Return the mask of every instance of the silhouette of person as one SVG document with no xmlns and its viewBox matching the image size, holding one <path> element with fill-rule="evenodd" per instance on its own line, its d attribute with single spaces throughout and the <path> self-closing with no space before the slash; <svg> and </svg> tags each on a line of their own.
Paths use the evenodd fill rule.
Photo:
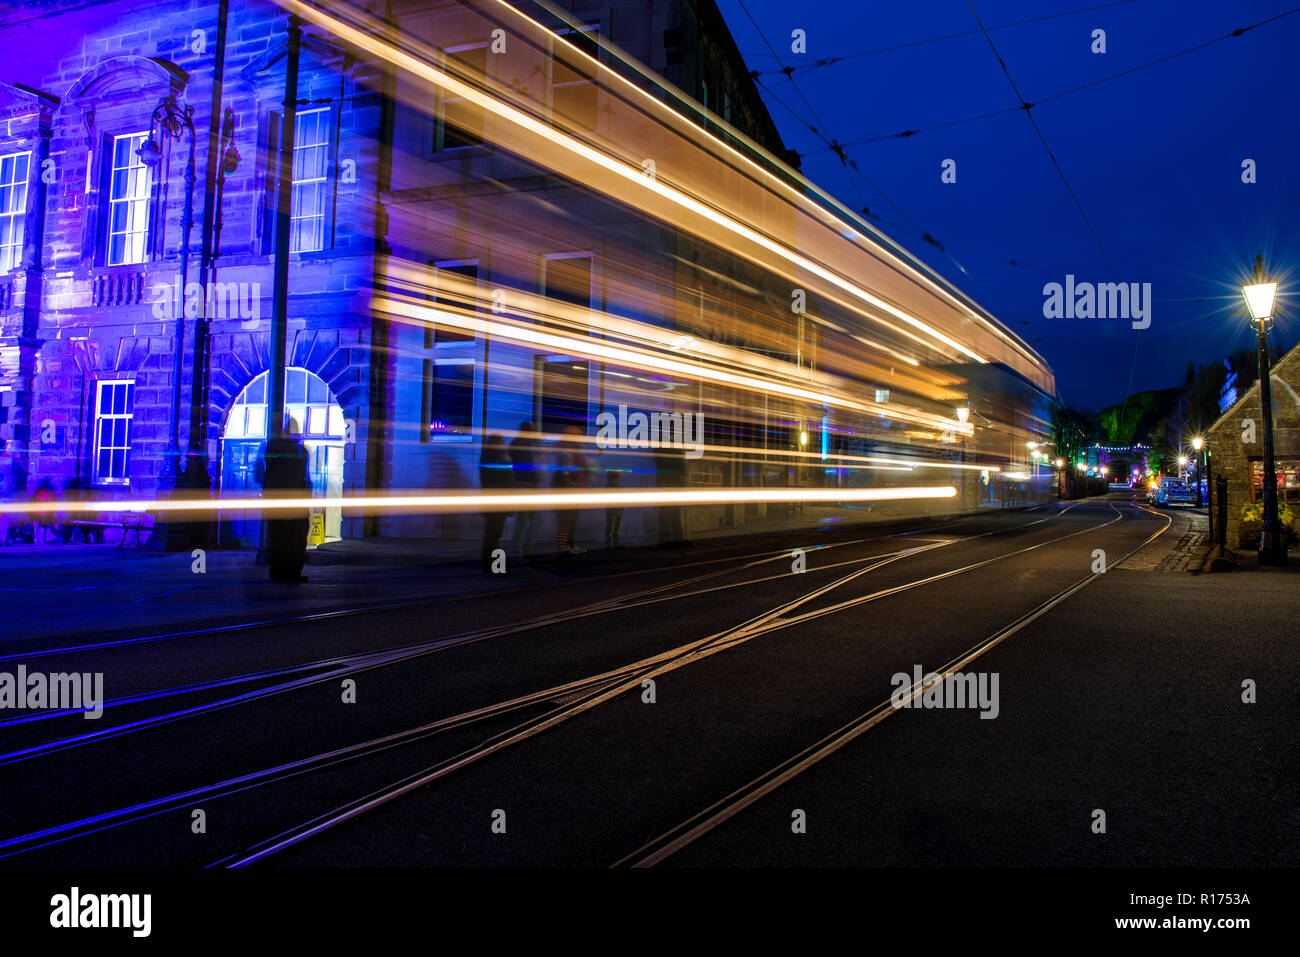
<svg viewBox="0 0 1300 957">
<path fill-rule="evenodd" d="M 258 475 L 261 480 L 264 499 L 309 497 L 311 489 L 307 455 L 296 434 L 269 438 L 258 466 Z M 309 580 L 301 574 L 305 558 L 310 516 L 308 509 L 271 511 L 267 518 L 267 535 L 270 570 L 268 575 L 272 581 L 298 583 Z"/>
<path fill-rule="evenodd" d="M 512 467 L 513 484 L 517 489 L 526 490 L 537 489 L 541 484 L 543 472 L 543 460 L 538 453 L 533 421 L 523 421 L 518 428 L 521 434 L 509 443 L 509 456 Z M 531 543 L 537 521 L 537 513 L 532 510 L 521 510 L 515 514 L 512 532 L 512 548 L 517 559 L 524 559 Z"/>
</svg>

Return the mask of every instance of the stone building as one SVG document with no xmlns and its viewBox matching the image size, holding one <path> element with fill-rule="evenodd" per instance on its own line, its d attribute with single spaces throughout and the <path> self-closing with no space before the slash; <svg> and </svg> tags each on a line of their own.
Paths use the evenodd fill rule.
<svg viewBox="0 0 1300 957">
<path fill-rule="evenodd" d="M 1206 433 L 1206 447 L 1209 453 L 1208 474 L 1227 478 L 1227 510 L 1226 545 L 1229 550 L 1255 550 L 1258 546 L 1239 545 L 1242 505 L 1263 500 L 1263 427 L 1258 381 L 1237 399 Z M 1300 514 L 1300 345 L 1280 358 L 1272 367 L 1271 374 L 1275 453 L 1279 507 L 1287 505 Z"/>
<path fill-rule="evenodd" d="M 44 483 L 87 487 L 103 498 L 147 498 L 171 488 L 193 443 L 200 474 L 222 496 L 256 493 L 254 467 L 266 434 L 277 164 L 285 81 L 287 15 L 270 0 L 234 0 L 222 24 L 219 3 L 41 0 L 0 24 L 6 56 L 0 75 L 0 467 L 12 495 Z M 375 64 L 307 27 L 299 64 L 288 298 L 286 409 L 307 442 L 316 492 L 339 494 L 368 489 L 474 485 L 481 434 L 533 416 L 525 401 L 494 405 L 485 338 L 419 333 L 411 343 L 374 320 L 367 303 L 393 252 L 489 284 L 518 281 L 551 265 L 551 292 L 582 274 L 595 290 L 609 284 L 598 251 L 602 233 L 621 232 L 631 244 L 657 253 L 678 243 L 673 231 L 642 222 L 493 147 L 482 135 L 406 105 Z M 581 28 L 548 23 L 591 49 L 594 35 L 606 36 L 781 156 L 784 147 L 712 0 L 599 0 L 570 5 Z M 516 248 L 514 259 L 486 247 L 492 222 L 513 218 L 508 206 L 536 202 L 581 210 L 586 234 L 564 249 Z M 458 3 L 397 2 L 389 14 L 400 29 L 434 38 L 443 58 L 485 59 L 486 38 Z M 597 90 L 542 49 L 533 67 L 539 98 L 576 109 L 602 109 Z M 347 520 L 326 514 L 324 537 L 369 533 L 438 533 L 437 520 Z M 231 132 L 238 163 L 224 176 L 219 205 L 207 193 L 211 123 Z M 201 262 L 204 215 L 218 223 L 212 259 Z M 234 533 L 246 541 L 256 527 L 234 515 Z M 219 53 L 222 83 L 212 108 Z"/>
</svg>

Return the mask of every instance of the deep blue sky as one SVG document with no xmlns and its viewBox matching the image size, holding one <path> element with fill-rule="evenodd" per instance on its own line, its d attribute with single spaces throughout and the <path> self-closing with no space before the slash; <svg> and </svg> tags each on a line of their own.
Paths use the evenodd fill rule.
<svg viewBox="0 0 1300 957">
<path fill-rule="evenodd" d="M 1027 117 L 1020 111 L 909 137 L 847 147 L 848 156 L 897 206 L 842 164 L 807 127 L 808 110 L 788 79 L 775 72 L 760 79 L 799 116 L 764 94 L 788 146 L 804 154 L 803 173 L 851 208 L 861 209 L 858 189 L 884 231 L 940 271 L 1043 353 L 1057 374 L 1059 393 L 1070 404 L 1101 409 L 1133 391 L 1176 385 L 1189 361 L 1207 364 L 1254 341 L 1241 310 L 1239 284 L 1259 250 L 1282 285 L 1276 335 L 1289 347 L 1297 338 L 1295 285 L 1300 275 L 1300 175 L 1300 12 L 1234 38 L 1033 109 L 1034 116 L 1116 268 L 1112 272 Z M 1023 97 L 1031 102 L 1182 50 L 1292 9 L 1295 0 L 1133 0 L 1127 4 L 989 32 Z M 1019 104 L 984 35 L 977 34 L 856 58 L 793 76 L 830 136 L 842 142 L 947 122 Z M 979 28 L 967 0 L 811 0 L 743 0 L 786 67 Z M 1154 301 L 1151 326 L 1140 334 L 1124 321 L 1042 318 L 1044 283 L 1063 282 L 1067 272 L 1085 281 L 1151 282 Z M 1093 5 L 1097 0 L 974 0 L 980 18 L 987 27 Z M 752 70 L 780 69 L 738 0 L 717 0 Z M 790 54 L 791 30 L 807 31 L 808 54 Z M 957 183 L 940 182 L 941 164 L 947 157 L 957 161 Z M 1243 185 L 1241 163 L 1248 157 L 1257 163 L 1257 183 Z M 1092 30 L 1106 30 L 1107 53 L 1091 53 Z M 927 231 L 945 245 L 948 256 L 918 238 Z"/>
</svg>

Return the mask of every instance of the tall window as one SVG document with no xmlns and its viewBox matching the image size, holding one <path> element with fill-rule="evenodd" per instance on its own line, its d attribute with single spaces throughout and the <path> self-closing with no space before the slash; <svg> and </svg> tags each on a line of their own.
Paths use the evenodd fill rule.
<svg viewBox="0 0 1300 957">
<path fill-rule="evenodd" d="M 27 199 L 28 170 L 30 153 L 25 152 L 0 156 L 0 272 L 11 270 L 21 263 Z"/>
<path fill-rule="evenodd" d="M 110 209 L 108 244 L 108 265 L 141 263 L 145 261 L 148 226 L 147 215 L 150 185 L 150 171 L 142 162 L 137 152 L 148 134 L 143 132 L 114 137 L 109 191 Z"/>
<path fill-rule="evenodd" d="M 97 383 L 94 465 L 94 481 L 98 484 L 127 484 L 130 453 L 130 430 L 133 414 L 134 380 L 108 380 Z"/>
<path fill-rule="evenodd" d="M 436 115 L 434 153 L 482 145 L 484 141 L 484 132 L 481 112 L 472 110 L 463 98 L 443 95 Z M 455 77 L 472 83 L 481 84 L 486 76 L 488 45 L 449 49 L 445 53 L 449 72 Z"/>
<path fill-rule="evenodd" d="M 551 58 L 551 102 L 553 113 L 579 130 L 594 130 L 596 126 L 598 88 L 592 78 L 596 67 L 557 42 L 554 46 L 558 55 Z M 592 24 L 575 29 L 565 28 L 555 32 L 567 42 L 594 59 L 598 59 L 598 25 Z M 567 63 L 573 63 L 580 68 L 570 67 Z"/>
<path fill-rule="evenodd" d="M 329 108 L 322 108 L 298 112 L 295 118 L 295 134 L 293 158 L 291 222 L 291 252 L 319 252 L 324 248 L 327 187 L 329 120 Z"/>
</svg>

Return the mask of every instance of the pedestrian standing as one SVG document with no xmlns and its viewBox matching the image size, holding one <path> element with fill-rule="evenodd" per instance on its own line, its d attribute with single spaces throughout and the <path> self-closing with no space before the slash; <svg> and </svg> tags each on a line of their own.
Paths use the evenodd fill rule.
<svg viewBox="0 0 1300 957">
<path fill-rule="evenodd" d="M 576 491 L 586 486 L 586 459 L 580 448 L 580 442 L 576 437 L 582 435 L 578 426 L 570 426 L 565 429 L 566 439 L 562 441 L 556 460 L 556 470 L 553 488 Z M 575 544 L 575 535 L 580 516 L 579 509 L 561 509 L 556 512 L 556 549 L 562 558 L 585 551 Z"/>
<path fill-rule="evenodd" d="M 509 451 L 514 488 L 526 494 L 539 488 L 544 471 L 543 460 L 538 453 L 533 421 L 523 421 L 519 427 L 519 435 L 510 442 Z M 531 509 L 522 509 L 515 513 L 512 531 L 512 550 L 517 560 L 524 560 L 530 548 L 537 520 L 537 513 Z"/>
<path fill-rule="evenodd" d="M 273 582 L 300 583 L 309 580 L 301 574 L 305 559 L 310 514 L 307 507 L 273 511 L 267 515 L 267 534 L 269 558 L 269 577 Z M 257 470 L 262 484 L 264 499 L 309 498 L 311 491 L 307 456 L 296 434 L 269 438 Z"/>
<path fill-rule="evenodd" d="M 607 548 L 617 549 L 621 547 L 620 541 L 621 529 L 624 508 L 620 506 L 610 506 L 605 509 L 605 540 Z M 607 473 L 606 486 L 613 491 L 621 488 L 621 471 L 611 468 Z"/>
</svg>

